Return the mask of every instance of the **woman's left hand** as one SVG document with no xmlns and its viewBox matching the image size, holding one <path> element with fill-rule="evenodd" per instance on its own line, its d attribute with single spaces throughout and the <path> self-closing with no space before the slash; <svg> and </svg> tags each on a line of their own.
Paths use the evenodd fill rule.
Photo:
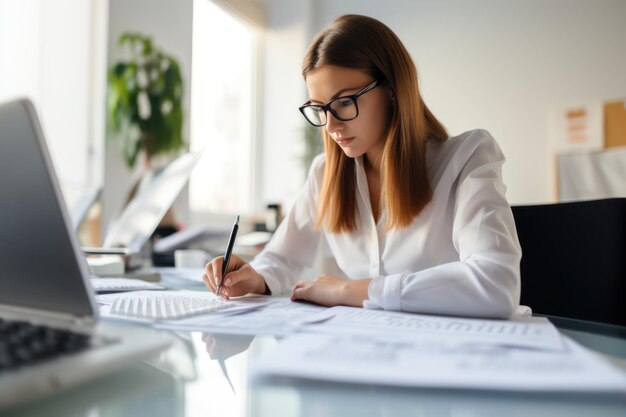
<svg viewBox="0 0 626 417">
<path fill-rule="evenodd" d="M 371 279 L 351 280 L 347 280 L 328 274 L 324 274 L 312 281 L 300 281 L 294 286 L 291 296 L 291 301 L 300 300 L 304 300 L 330 307 L 340 305 L 358 307 L 362 307 L 363 303 L 368 297 L 368 287 Z"/>
</svg>

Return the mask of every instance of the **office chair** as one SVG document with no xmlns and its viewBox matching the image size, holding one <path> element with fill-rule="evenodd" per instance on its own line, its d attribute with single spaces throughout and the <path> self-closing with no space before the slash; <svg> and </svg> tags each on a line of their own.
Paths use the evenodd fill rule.
<svg viewBox="0 0 626 417">
<path fill-rule="evenodd" d="M 521 303 L 530 306 L 534 312 L 544 315 L 597 322 L 626 327 L 626 198 L 609 199 L 544 205 L 520 206 L 512 207 L 518 234 L 522 249 L 521 272 Z"/>
</svg>

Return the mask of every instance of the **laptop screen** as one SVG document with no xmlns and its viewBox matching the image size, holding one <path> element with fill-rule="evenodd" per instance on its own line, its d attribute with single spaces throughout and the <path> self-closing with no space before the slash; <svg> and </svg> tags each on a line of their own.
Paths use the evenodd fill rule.
<svg viewBox="0 0 626 417">
<path fill-rule="evenodd" d="M 125 247 L 138 252 L 148 240 L 185 186 L 193 169 L 202 155 L 202 151 L 184 154 L 162 169 L 156 172 L 149 182 L 141 189 L 111 227 L 103 244 L 104 247 Z"/>
<path fill-rule="evenodd" d="M 22 100 L 0 105 L 0 304 L 44 310 L 81 316 L 93 315 L 93 309 L 83 273 L 87 271 L 86 266 L 77 246 L 52 165 L 33 106 L 28 100 Z"/>
</svg>

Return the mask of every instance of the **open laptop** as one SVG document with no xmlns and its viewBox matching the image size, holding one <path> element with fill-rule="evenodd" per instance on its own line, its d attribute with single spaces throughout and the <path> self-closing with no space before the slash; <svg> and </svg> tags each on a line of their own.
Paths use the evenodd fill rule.
<svg viewBox="0 0 626 417">
<path fill-rule="evenodd" d="M 136 360 L 142 359 L 168 346 L 171 340 L 170 336 L 145 329 L 100 322 L 89 280 L 88 269 L 75 237 L 61 194 L 60 189 L 33 105 L 29 100 L 19 100 L 0 105 L 0 408 L 76 384 Z"/>
<path fill-rule="evenodd" d="M 102 248 L 84 247 L 83 252 L 90 254 L 112 254 L 127 255 L 139 253 L 151 236 L 188 181 L 191 173 L 201 156 L 202 152 L 185 153 L 156 173 L 131 201 L 111 227 L 105 238 Z"/>
</svg>

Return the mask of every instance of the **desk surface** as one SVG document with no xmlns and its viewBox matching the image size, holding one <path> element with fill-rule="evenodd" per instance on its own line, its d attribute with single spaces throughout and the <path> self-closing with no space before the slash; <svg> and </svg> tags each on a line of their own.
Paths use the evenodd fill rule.
<svg viewBox="0 0 626 417">
<path fill-rule="evenodd" d="M 513 415 L 536 416 L 626 416 L 626 396 L 581 394 L 528 393 L 402 388 L 280 379 L 249 380 L 250 365 L 263 353 L 277 344 L 276 338 L 267 336 L 257 337 L 180 332 L 176 334 L 176 343 L 158 357 L 128 367 L 83 385 L 0 414 L 14 417 L 29 416 L 86 416 L 180 417 L 201 416 L 395 416 L 509 416 Z M 591 332 L 587 327 L 586 331 L 567 329 L 561 331 L 586 346 L 615 356 L 610 358 L 626 370 L 626 338 L 620 336 L 602 335 Z"/>
</svg>

